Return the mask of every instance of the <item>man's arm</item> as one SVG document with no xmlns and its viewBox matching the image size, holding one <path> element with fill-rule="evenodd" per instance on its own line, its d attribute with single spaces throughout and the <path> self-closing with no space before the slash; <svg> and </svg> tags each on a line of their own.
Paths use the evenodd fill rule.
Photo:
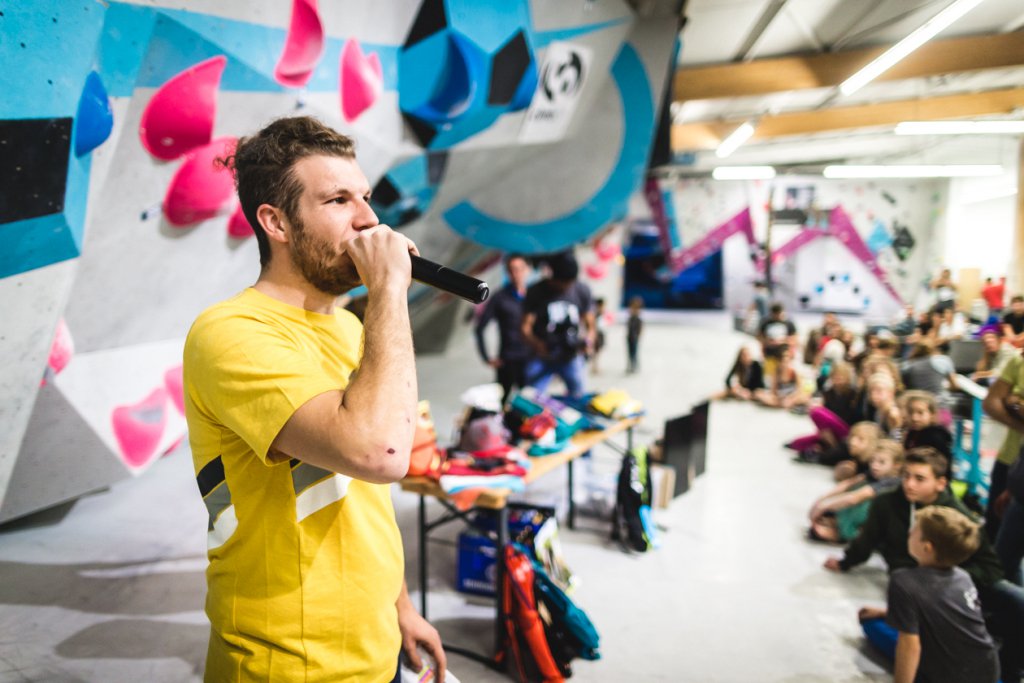
<svg viewBox="0 0 1024 683">
<path fill-rule="evenodd" d="M 1024 431 L 1024 425 L 1015 419 L 1006 409 L 1004 401 L 1010 394 L 1012 389 L 1011 385 L 1003 379 L 998 379 L 990 388 L 983 402 L 983 408 L 986 414 L 1007 427 L 1019 431 Z"/>
<path fill-rule="evenodd" d="M 434 670 L 438 683 L 444 683 L 446 668 L 446 657 L 439 634 L 416 610 L 408 594 L 406 583 L 403 581 L 401 593 L 396 603 L 399 626 L 402 638 L 402 647 L 411 668 L 418 672 L 423 665 L 417 647 L 422 646 L 434 661 Z"/>
<path fill-rule="evenodd" d="M 534 351 L 537 355 L 543 358 L 547 355 L 547 350 L 545 344 L 533 334 L 533 328 L 536 318 L 536 314 L 529 312 L 525 312 L 523 318 L 521 327 L 521 331 L 526 342 Z"/>
<path fill-rule="evenodd" d="M 894 668 L 894 683 L 913 683 L 919 666 L 921 653 L 921 644 L 919 635 L 899 631 L 896 648 Z"/>
<path fill-rule="evenodd" d="M 345 390 L 328 391 L 311 399 L 297 409 L 274 440 L 270 449 L 325 469 L 373 483 L 388 483 L 400 480 L 407 472 L 417 417 L 418 390 L 407 298 L 410 276 L 408 252 L 414 248 L 404 236 L 386 229 L 371 228 L 347 244 L 345 252 L 350 252 L 369 294 L 364 323 L 363 353 L 359 368 Z"/>
</svg>

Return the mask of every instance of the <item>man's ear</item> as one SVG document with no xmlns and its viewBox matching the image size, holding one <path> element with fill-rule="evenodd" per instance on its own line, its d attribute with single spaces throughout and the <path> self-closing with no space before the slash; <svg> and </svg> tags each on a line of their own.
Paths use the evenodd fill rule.
<svg viewBox="0 0 1024 683">
<path fill-rule="evenodd" d="M 281 210 L 269 204 L 261 204 L 257 209 L 256 217 L 258 222 L 270 241 L 284 243 L 289 242 L 289 233 L 290 227 Z"/>
<path fill-rule="evenodd" d="M 940 487 L 938 490 L 943 491 L 947 489 L 949 481 L 947 477 L 944 476 L 940 477 L 936 477 Z"/>
</svg>

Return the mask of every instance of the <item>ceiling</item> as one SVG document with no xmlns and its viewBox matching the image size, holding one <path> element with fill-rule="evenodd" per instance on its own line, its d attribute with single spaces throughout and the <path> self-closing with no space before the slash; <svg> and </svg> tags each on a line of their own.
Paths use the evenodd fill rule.
<svg viewBox="0 0 1024 683">
<path fill-rule="evenodd" d="M 1024 119 L 1024 3 L 1019 0 L 986 0 L 876 80 L 846 97 L 839 92 L 838 84 L 950 4 L 953 0 L 690 0 L 686 3 L 672 109 L 672 143 L 676 173 L 705 174 L 718 165 L 775 165 L 780 171 L 815 172 L 828 163 L 890 164 L 905 163 L 1001 163 L 1011 171 L 1017 164 L 1020 136 L 895 136 L 894 125 L 903 120 L 987 119 Z M 727 159 L 718 159 L 713 152 L 725 137 L 748 119 L 756 122 L 755 134 Z"/>
</svg>

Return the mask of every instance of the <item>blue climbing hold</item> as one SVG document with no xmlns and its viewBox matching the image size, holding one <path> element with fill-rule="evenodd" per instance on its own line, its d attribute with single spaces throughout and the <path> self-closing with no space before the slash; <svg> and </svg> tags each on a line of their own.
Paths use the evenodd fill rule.
<svg viewBox="0 0 1024 683">
<path fill-rule="evenodd" d="M 108 94 L 97 72 L 91 71 L 87 77 L 79 102 L 77 111 L 74 136 L 75 140 L 75 154 L 80 157 L 90 152 L 104 142 L 110 135 L 113 125 L 113 116 Z"/>
</svg>

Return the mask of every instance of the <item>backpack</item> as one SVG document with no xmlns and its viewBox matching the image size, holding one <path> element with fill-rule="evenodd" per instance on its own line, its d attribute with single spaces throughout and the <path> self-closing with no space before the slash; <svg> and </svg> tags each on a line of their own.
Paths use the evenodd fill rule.
<svg viewBox="0 0 1024 683">
<path fill-rule="evenodd" d="M 616 540 L 628 551 L 645 552 L 652 544 L 650 535 L 645 527 L 645 517 L 649 526 L 650 514 L 651 485 L 647 462 L 647 451 L 643 448 L 634 448 L 623 457 L 618 480 L 616 501 L 613 514 L 611 537 Z"/>
<path fill-rule="evenodd" d="M 533 564 L 529 557 L 514 545 L 506 546 L 504 559 L 506 571 L 502 601 L 506 628 L 513 661 L 521 682 L 540 680 L 544 683 L 562 683 L 566 675 L 553 657 L 544 628 L 544 624 L 537 610 L 537 603 L 534 591 L 535 575 Z"/>
<path fill-rule="evenodd" d="M 549 644 L 559 643 L 563 656 L 569 655 L 564 665 L 568 668 L 568 661 L 577 656 L 587 660 L 595 660 L 600 658 L 599 647 L 600 636 L 586 613 L 575 604 L 551 578 L 539 561 L 533 560 L 535 579 L 534 588 L 538 602 L 544 606 L 550 621 L 547 629 L 554 638 L 548 637 Z M 551 651 L 559 658 L 555 646 Z"/>
</svg>

